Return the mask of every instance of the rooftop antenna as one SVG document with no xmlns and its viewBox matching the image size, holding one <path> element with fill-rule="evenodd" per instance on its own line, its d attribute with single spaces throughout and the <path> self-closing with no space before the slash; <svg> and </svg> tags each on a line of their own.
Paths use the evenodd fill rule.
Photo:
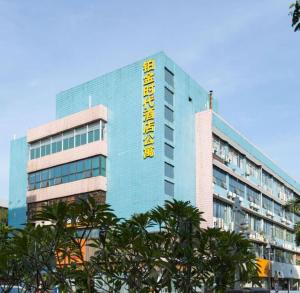
<svg viewBox="0 0 300 293">
<path fill-rule="evenodd" d="M 212 110 L 213 106 L 213 92 L 211 89 L 209 92 L 209 109 Z"/>
</svg>

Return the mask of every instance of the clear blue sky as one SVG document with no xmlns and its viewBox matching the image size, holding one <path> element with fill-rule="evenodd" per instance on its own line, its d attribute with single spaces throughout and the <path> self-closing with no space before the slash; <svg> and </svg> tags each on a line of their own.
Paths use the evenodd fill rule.
<svg viewBox="0 0 300 293">
<path fill-rule="evenodd" d="M 299 92 L 300 78 L 300 32 L 294 33 L 290 25 L 289 8 L 290 0 L 222 0 L 154 0 L 150 1 L 136 0 L 119 1 L 111 0 L 26 0 L 0 0 L 0 138 L 0 199 L 8 197 L 9 142 L 15 133 L 19 137 L 25 135 L 26 129 L 55 119 L 55 94 L 61 91 L 156 52 L 163 50 L 192 76 L 207 90 L 213 89 L 218 99 L 222 116 L 259 147 L 292 176 L 300 181 L 300 129 L 300 96 Z"/>
</svg>

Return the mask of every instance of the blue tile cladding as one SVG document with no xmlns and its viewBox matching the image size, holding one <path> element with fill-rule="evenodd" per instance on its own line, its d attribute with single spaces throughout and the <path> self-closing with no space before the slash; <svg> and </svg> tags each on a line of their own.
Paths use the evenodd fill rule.
<svg viewBox="0 0 300 293">
<path fill-rule="evenodd" d="M 26 221 L 26 200 L 27 180 L 27 176 L 26 169 L 27 171 L 28 149 L 27 144 L 26 137 L 25 137 L 11 141 L 10 152 L 10 161 L 9 184 L 9 198 L 8 225 L 15 227 L 21 227 Z"/>
<path fill-rule="evenodd" d="M 213 126 L 215 127 L 224 134 L 231 139 L 246 151 L 271 170 L 285 181 L 296 189 L 300 192 L 300 184 L 288 175 L 281 169 L 270 159 L 260 151 L 252 144 L 248 140 L 242 136 L 222 119 L 218 115 L 214 114 L 213 117 Z"/>
<path fill-rule="evenodd" d="M 174 73 L 174 118 L 175 150 L 173 163 L 175 167 L 175 198 L 179 199 L 188 200 L 195 204 L 195 172 L 190 170 L 195 170 L 194 120 L 195 112 L 203 110 L 207 107 L 207 93 L 178 66 L 163 53 L 159 53 L 154 55 L 58 94 L 56 111 L 58 119 L 89 107 L 89 98 L 92 102 L 92 106 L 102 104 L 108 108 L 108 149 L 107 172 L 108 185 L 107 200 L 120 217 L 128 217 L 133 213 L 147 210 L 171 198 L 164 193 L 164 161 L 166 161 L 164 154 L 164 88 L 166 84 L 164 80 L 164 66 Z M 156 59 L 155 83 L 155 158 L 143 160 L 142 128 L 143 74 L 143 62 L 150 58 Z M 193 101 L 188 101 L 190 96 Z"/>
</svg>

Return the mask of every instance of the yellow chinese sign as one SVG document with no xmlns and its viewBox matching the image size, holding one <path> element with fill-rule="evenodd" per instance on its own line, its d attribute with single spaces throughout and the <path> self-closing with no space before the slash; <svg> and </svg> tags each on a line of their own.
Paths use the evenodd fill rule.
<svg viewBox="0 0 300 293">
<path fill-rule="evenodd" d="M 155 60 L 150 59 L 143 62 L 143 155 L 144 159 L 150 158 L 154 157 L 155 153 L 154 143 L 155 121 L 155 83 L 154 79 L 155 75 L 154 71 L 155 69 Z"/>
</svg>

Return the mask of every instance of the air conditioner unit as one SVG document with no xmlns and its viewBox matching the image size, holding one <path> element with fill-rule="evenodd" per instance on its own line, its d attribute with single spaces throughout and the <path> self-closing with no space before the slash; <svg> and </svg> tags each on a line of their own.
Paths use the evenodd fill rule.
<svg viewBox="0 0 300 293">
<path fill-rule="evenodd" d="M 248 171 L 246 171 L 245 174 L 245 176 L 250 176 L 250 172 Z"/>
<path fill-rule="evenodd" d="M 225 156 L 225 161 L 226 163 L 230 163 L 231 161 L 232 160 L 228 157 L 230 156 Z"/>
<path fill-rule="evenodd" d="M 282 223 L 286 223 L 286 219 L 283 217 L 281 217 L 281 221 Z"/>
<path fill-rule="evenodd" d="M 266 214 L 267 216 L 274 217 L 274 215 L 271 211 L 267 210 Z"/>
<path fill-rule="evenodd" d="M 278 193 L 279 197 L 280 200 L 285 201 L 286 199 L 286 195 L 284 194 L 286 193 L 280 192 Z"/>
<path fill-rule="evenodd" d="M 228 198 L 232 198 L 233 196 L 233 192 L 232 191 L 228 191 L 227 196 Z"/>
</svg>

